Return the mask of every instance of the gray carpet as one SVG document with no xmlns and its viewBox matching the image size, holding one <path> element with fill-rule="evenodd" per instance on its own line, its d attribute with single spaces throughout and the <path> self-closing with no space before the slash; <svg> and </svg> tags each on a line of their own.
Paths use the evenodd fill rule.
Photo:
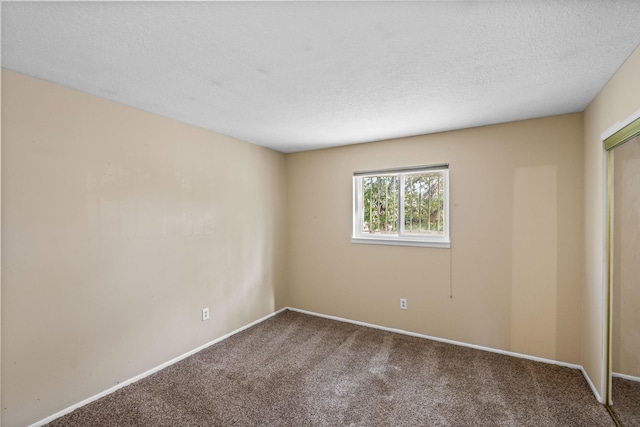
<svg viewBox="0 0 640 427">
<path fill-rule="evenodd" d="M 623 427 L 640 427 L 640 383 L 616 377 L 612 377 L 612 396 L 613 404 L 611 407 L 620 423 Z"/>
<path fill-rule="evenodd" d="M 597 403 L 581 373 L 575 370 L 378 330 L 286 311 L 159 372 L 54 421 L 48 426 L 583 426 L 614 426 L 604 406 Z"/>
</svg>

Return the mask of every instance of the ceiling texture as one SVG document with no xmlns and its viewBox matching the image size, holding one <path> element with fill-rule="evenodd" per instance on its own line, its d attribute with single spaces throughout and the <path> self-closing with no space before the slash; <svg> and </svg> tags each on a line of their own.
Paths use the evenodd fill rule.
<svg viewBox="0 0 640 427">
<path fill-rule="evenodd" d="M 291 152 L 395 138 L 582 111 L 640 43 L 640 0 L 543 0 L 539 1 L 307 2 L 2 2 L 2 67 L 276 150 Z"/>
</svg>

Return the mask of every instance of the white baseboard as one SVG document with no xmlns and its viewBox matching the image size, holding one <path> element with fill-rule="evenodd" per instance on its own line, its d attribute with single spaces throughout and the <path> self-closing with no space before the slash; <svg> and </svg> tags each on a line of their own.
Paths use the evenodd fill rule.
<svg viewBox="0 0 640 427">
<path fill-rule="evenodd" d="M 605 404 L 605 400 L 604 399 L 597 390 L 595 386 L 584 368 L 581 365 L 580 369 L 592 392 L 596 398 L 599 403 L 604 404 Z"/>
<path fill-rule="evenodd" d="M 138 375 L 122 382 L 102 392 L 83 400 L 48 417 L 30 425 L 29 427 L 40 427 L 81 407 L 121 389 L 186 358 L 208 347 L 224 340 L 240 332 L 264 321 L 286 310 L 290 310 L 296 312 L 377 329 L 430 340 L 491 352 L 524 359 L 576 369 L 581 371 L 595 396 L 599 402 L 603 403 L 600 396 L 583 367 L 579 365 L 523 354 L 451 340 L 402 330 L 318 313 L 291 307 L 285 307 L 205 344 Z M 640 378 L 619 374 L 612 375 L 640 382 Z"/>
<path fill-rule="evenodd" d="M 377 329 L 426 339 L 454 345 L 461 346 L 514 357 L 540 362 L 566 367 L 583 371 L 582 366 L 575 364 L 548 359 L 535 356 L 482 346 L 441 338 L 431 336 L 378 325 L 327 315 L 322 314 L 296 308 L 288 307 L 289 310 L 315 316 Z"/>
<path fill-rule="evenodd" d="M 612 377 L 615 377 L 624 379 L 636 382 L 640 382 L 640 377 L 633 376 L 625 374 L 618 373 L 612 372 Z"/>
<path fill-rule="evenodd" d="M 208 347 L 224 340 L 240 332 L 264 321 L 286 310 L 286 307 L 274 312 L 218 338 L 200 346 L 188 352 L 174 358 L 164 363 L 138 375 L 122 382 L 106 390 L 62 410 L 46 418 L 32 424 L 28 427 L 40 427 L 81 407 L 110 394 L 122 388 L 138 381 L 144 378 L 184 359 Z"/>
</svg>

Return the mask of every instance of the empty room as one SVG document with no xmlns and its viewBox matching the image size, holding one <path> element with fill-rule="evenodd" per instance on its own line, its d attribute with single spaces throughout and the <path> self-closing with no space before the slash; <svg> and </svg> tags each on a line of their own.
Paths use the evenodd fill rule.
<svg viewBox="0 0 640 427">
<path fill-rule="evenodd" d="M 640 56 L 640 1 L 539 1 L 37 2 L 1 2 L 1 426 L 45 426 L 640 426 Z"/>
</svg>

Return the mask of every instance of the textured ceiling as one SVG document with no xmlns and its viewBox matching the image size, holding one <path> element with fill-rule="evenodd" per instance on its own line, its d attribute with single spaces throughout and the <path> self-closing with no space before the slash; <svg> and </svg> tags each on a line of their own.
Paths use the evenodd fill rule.
<svg viewBox="0 0 640 427">
<path fill-rule="evenodd" d="M 2 3 L 2 67 L 285 152 L 372 141 L 573 112 L 582 111 L 640 42 L 640 1 L 552 1 L 472 2 L 88 2 Z"/>
</svg>

